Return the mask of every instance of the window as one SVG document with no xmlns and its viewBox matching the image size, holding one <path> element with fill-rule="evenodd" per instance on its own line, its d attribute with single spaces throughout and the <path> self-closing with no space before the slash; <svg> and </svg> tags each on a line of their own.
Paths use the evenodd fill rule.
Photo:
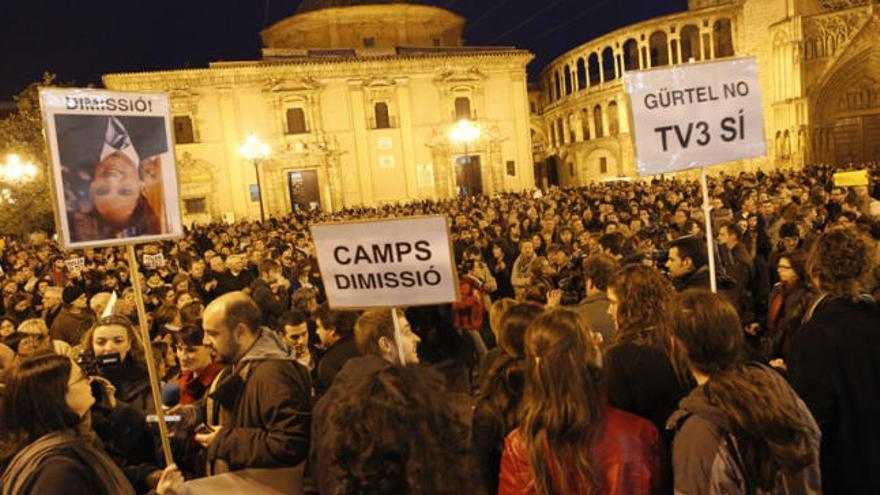
<svg viewBox="0 0 880 495">
<path fill-rule="evenodd" d="M 454 102 L 455 106 L 455 120 L 472 119 L 471 106 L 470 98 L 466 97 L 456 97 Z"/>
<path fill-rule="evenodd" d="M 631 70 L 640 70 L 638 43 L 635 39 L 628 39 L 623 46 L 623 53 L 624 69 L 628 71 Z"/>
<path fill-rule="evenodd" d="M 701 61 L 700 35 L 698 26 L 692 25 L 685 25 L 680 32 L 680 37 L 681 61 L 685 63 L 689 62 L 692 57 L 696 61 Z"/>
<path fill-rule="evenodd" d="M 599 57 L 595 52 L 589 56 L 588 61 L 588 70 L 589 82 L 590 86 L 598 85 L 601 81 Z"/>
<path fill-rule="evenodd" d="M 434 48 L 435 47 L 440 47 L 441 45 L 441 39 L 437 37 L 433 37 L 432 40 Z"/>
<path fill-rule="evenodd" d="M 512 177 L 517 175 L 516 174 L 516 170 L 515 161 L 510 160 L 506 162 L 506 171 L 507 175 Z"/>
<path fill-rule="evenodd" d="M 720 19 L 713 24 L 713 33 L 715 42 L 714 46 L 715 50 L 714 56 L 717 58 L 733 56 L 734 54 L 731 23 L 730 19 Z"/>
<path fill-rule="evenodd" d="M 608 47 L 602 52 L 602 66 L 604 81 L 610 81 L 615 79 L 616 75 L 615 60 L 612 48 Z"/>
<path fill-rule="evenodd" d="M 309 132 L 306 125 L 304 109 L 297 107 L 287 109 L 286 113 L 287 127 L 287 134 L 301 134 Z"/>
<path fill-rule="evenodd" d="M 604 135 L 602 109 L 600 105 L 596 105 L 593 110 L 595 126 L 595 133 L 597 138 L 602 138 Z"/>
<path fill-rule="evenodd" d="M 599 163 L 600 173 L 602 174 L 606 174 L 607 172 L 607 158 L 605 157 L 600 157 L 599 159 Z"/>
<path fill-rule="evenodd" d="M 389 111 L 387 103 L 383 102 L 377 102 L 374 106 L 375 129 L 385 129 L 390 128 L 390 124 Z"/>
<path fill-rule="evenodd" d="M 584 90 L 587 86 L 587 78 L 585 62 L 583 58 L 579 58 L 577 62 L 577 78 L 578 90 Z"/>
<path fill-rule="evenodd" d="M 184 199 L 184 208 L 186 214 L 199 214 L 206 213 L 207 210 L 206 205 L 206 201 L 205 197 L 200 197 L 198 198 L 188 198 Z"/>
<path fill-rule="evenodd" d="M 572 92 L 572 82 L 571 73 L 567 64 L 564 68 L 565 72 L 564 81 L 565 85 L 565 89 L 566 95 L 570 95 Z"/>
<path fill-rule="evenodd" d="M 649 37 L 650 55 L 651 67 L 665 66 L 669 64 L 669 52 L 667 36 L 665 32 L 661 31 L 656 31 Z"/>
<path fill-rule="evenodd" d="M 609 103 L 607 110 L 608 111 L 609 133 L 610 136 L 617 136 L 619 133 L 619 116 L 618 107 L 615 101 Z"/>
<path fill-rule="evenodd" d="M 366 48 L 370 48 L 375 47 L 375 38 L 373 37 L 367 37 L 363 38 L 363 46 Z"/>
<path fill-rule="evenodd" d="M 575 175 L 575 170 L 573 161 L 568 163 L 569 169 L 569 176 L 573 178 Z"/>
<path fill-rule="evenodd" d="M 187 144 L 195 142 L 192 121 L 189 116 L 175 116 L 173 119 L 175 142 L 177 144 Z"/>
</svg>

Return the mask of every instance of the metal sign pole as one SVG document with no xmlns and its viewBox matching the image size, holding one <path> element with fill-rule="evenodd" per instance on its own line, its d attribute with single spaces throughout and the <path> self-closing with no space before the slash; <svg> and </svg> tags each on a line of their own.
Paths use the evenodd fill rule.
<svg viewBox="0 0 880 495">
<path fill-rule="evenodd" d="M 716 272 L 714 252 L 714 239 L 711 218 L 711 212 L 712 208 L 710 204 L 709 197 L 707 179 L 707 167 L 701 167 L 701 182 L 703 201 L 703 208 L 706 232 L 706 240 L 710 277 L 710 285 L 712 293 L 717 293 L 717 287 Z"/>
<path fill-rule="evenodd" d="M 133 244 L 128 244 L 127 249 L 127 254 L 130 273 L 130 278 L 134 291 L 138 317 L 150 381 L 152 397 L 158 422 L 163 452 L 167 467 L 174 463 L 171 450 L 168 430 L 160 397 L 159 380 L 149 334 L 146 322 L 147 320 L 142 291 L 138 274 L 138 267 Z"/>
<path fill-rule="evenodd" d="M 407 366 L 404 358 L 404 349 L 402 341 L 402 337 L 400 325 L 398 309 L 394 306 L 391 310 L 394 328 L 394 335 L 398 351 L 398 355 L 401 366 Z"/>
</svg>

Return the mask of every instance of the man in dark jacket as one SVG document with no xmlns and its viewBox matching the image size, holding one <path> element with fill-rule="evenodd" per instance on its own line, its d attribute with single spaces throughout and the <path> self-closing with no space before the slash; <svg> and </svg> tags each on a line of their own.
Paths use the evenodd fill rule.
<svg viewBox="0 0 880 495">
<path fill-rule="evenodd" d="M 277 323 L 278 319 L 288 308 L 290 304 L 289 290 L 290 282 L 283 277 L 280 265 L 272 260 L 265 260 L 260 263 L 259 270 L 259 277 L 250 284 L 251 296 L 260 309 L 263 317 L 263 324 L 274 330 L 278 330 Z"/>
<path fill-rule="evenodd" d="M 321 306 L 315 314 L 315 318 L 320 345 L 326 351 L 318 363 L 316 388 L 319 395 L 329 389 L 335 377 L 349 359 L 359 356 L 354 338 L 354 325 L 360 313 L 353 311 L 332 311 L 325 306 Z"/>
<path fill-rule="evenodd" d="M 316 440 L 311 443 L 306 483 L 310 490 L 314 490 L 322 495 L 333 494 L 338 482 L 333 478 L 330 467 L 334 461 L 329 457 L 333 449 L 321 442 L 329 437 L 327 431 L 330 426 L 327 420 L 327 415 L 331 404 L 337 401 L 364 380 L 380 371 L 396 365 L 418 365 L 417 347 L 420 340 L 412 331 L 402 312 L 398 313 L 401 331 L 396 336 L 391 309 L 369 310 L 359 317 L 355 325 L 355 342 L 361 357 L 350 358 L 337 375 L 328 391 L 317 403 L 314 410 L 314 420 L 312 424 L 312 437 Z"/>
<path fill-rule="evenodd" d="M 705 243 L 701 239 L 691 236 L 679 238 L 671 242 L 666 266 L 675 287 L 679 292 L 688 289 L 710 289 L 710 275 L 707 263 L 707 252 Z"/>
<path fill-rule="evenodd" d="M 220 297 L 208 305 L 204 314 L 205 345 L 213 349 L 222 363 L 231 366 L 219 375 L 213 386 L 208 402 L 208 420 L 218 412 L 219 425 L 209 433 L 197 434 L 195 439 L 207 448 L 207 460 L 214 473 L 249 468 L 271 468 L 295 466 L 305 460 L 308 453 L 311 414 L 310 383 L 308 372 L 296 362 L 291 351 L 274 332 L 260 327 L 261 315 L 259 307 L 245 293 L 233 292 Z"/>
</svg>

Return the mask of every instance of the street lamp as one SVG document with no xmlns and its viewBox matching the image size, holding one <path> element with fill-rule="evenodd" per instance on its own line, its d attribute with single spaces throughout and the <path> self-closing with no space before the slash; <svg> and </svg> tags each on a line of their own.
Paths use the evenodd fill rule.
<svg viewBox="0 0 880 495">
<path fill-rule="evenodd" d="M 38 168 L 33 164 L 29 162 L 22 163 L 17 154 L 9 154 L 5 163 L 0 163 L 0 180 L 8 182 L 28 182 L 34 179 L 38 172 Z"/>
<path fill-rule="evenodd" d="M 239 151 L 245 159 L 253 160 L 259 195 L 258 197 L 259 201 L 261 222 L 265 222 L 265 218 L 263 202 L 263 198 L 259 169 L 260 160 L 267 158 L 270 154 L 270 148 L 268 144 L 261 142 L 256 135 L 252 134 L 248 136 L 243 145 L 240 146 Z"/>
<path fill-rule="evenodd" d="M 465 165 L 470 165 L 471 161 L 468 150 L 470 143 L 476 140 L 481 136 L 481 129 L 471 121 L 467 119 L 460 119 L 451 129 L 449 135 L 450 138 L 453 142 L 464 146 L 465 161 Z"/>
</svg>

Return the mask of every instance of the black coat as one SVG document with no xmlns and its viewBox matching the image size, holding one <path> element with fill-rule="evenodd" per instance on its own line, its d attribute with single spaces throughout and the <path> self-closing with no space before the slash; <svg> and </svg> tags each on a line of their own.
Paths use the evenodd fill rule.
<svg viewBox="0 0 880 495">
<path fill-rule="evenodd" d="M 822 431 L 821 460 L 824 494 L 880 494 L 880 309 L 874 300 L 857 302 L 840 299 L 826 299 L 814 311 L 812 317 L 793 338 L 787 365 L 792 385 L 808 406 Z"/>
<path fill-rule="evenodd" d="M 335 377 L 343 367 L 349 359 L 353 358 L 359 355 L 353 336 L 348 336 L 334 343 L 325 353 L 318 363 L 317 372 L 316 388 L 319 394 L 322 394 L 330 388 Z"/>
<path fill-rule="evenodd" d="M 653 423 L 660 432 L 664 432 L 667 419 L 678 408 L 678 402 L 692 389 L 691 384 L 683 385 L 676 374 L 672 363 L 664 350 L 648 343 L 640 342 L 632 336 L 621 335 L 616 343 L 608 349 L 605 361 L 605 367 L 610 405 L 647 419 Z"/>
<path fill-rule="evenodd" d="M 263 320 L 263 324 L 274 330 L 280 330 L 277 326 L 278 318 L 290 307 L 290 299 L 289 294 L 285 289 L 276 295 L 266 281 L 260 278 L 255 278 L 250 286 L 251 292 L 251 297 L 261 310 Z"/>
</svg>

